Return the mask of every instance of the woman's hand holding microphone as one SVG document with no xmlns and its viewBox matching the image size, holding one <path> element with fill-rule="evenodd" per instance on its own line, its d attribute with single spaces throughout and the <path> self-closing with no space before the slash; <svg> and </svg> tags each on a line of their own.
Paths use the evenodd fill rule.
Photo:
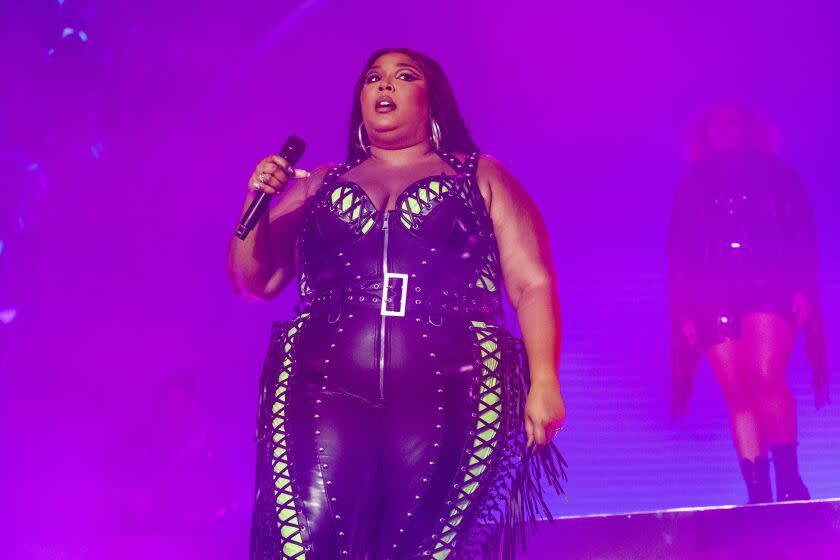
<svg viewBox="0 0 840 560">
<path fill-rule="evenodd" d="M 283 157 L 276 155 L 271 155 L 259 162 L 249 180 L 249 187 L 253 194 L 260 192 L 264 192 L 270 195 L 281 193 L 286 189 L 288 182 L 291 178 L 305 178 L 309 176 L 309 172 L 301 169 L 294 169 Z"/>
</svg>

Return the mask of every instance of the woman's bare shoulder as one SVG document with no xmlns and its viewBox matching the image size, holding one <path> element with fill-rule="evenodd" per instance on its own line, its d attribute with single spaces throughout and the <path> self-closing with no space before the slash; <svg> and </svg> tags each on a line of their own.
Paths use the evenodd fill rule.
<svg viewBox="0 0 840 560">
<path fill-rule="evenodd" d="M 485 200 L 488 204 L 488 208 L 492 207 L 493 198 L 516 199 L 528 196 L 522 186 L 501 161 L 487 154 L 481 154 L 476 171 L 480 189 Z"/>
</svg>

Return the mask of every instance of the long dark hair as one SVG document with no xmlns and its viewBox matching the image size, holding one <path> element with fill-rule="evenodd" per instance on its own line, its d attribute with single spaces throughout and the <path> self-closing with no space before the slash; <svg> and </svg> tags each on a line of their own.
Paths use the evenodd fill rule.
<svg viewBox="0 0 840 560">
<path fill-rule="evenodd" d="M 750 151 L 754 152 L 778 155 L 780 151 L 781 137 L 778 130 L 755 110 L 742 102 L 734 101 L 724 101 L 716 104 L 707 109 L 700 117 L 688 135 L 685 151 L 686 160 L 691 164 L 711 159 L 715 156 L 715 151 L 708 141 L 708 133 L 711 126 L 718 113 L 723 110 L 730 110 L 739 115 L 745 129 L 744 148 Z"/>
<path fill-rule="evenodd" d="M 460 152 L 469 153 L 480 151 L 470 135 L 456 101 L 450 84 L 438 62 L 426 55 L 408 48 L 392 48 L 380 50 L 372 54 L 366 63 L 357 81 L 354 89 L 348 141 L 348 161 L 366 157 L 366 153 L 358 144 L 357 130 L 362 121 L 362 111 L 360 99 L 361 91 L 365 83 L 365 75 L 378 58 L 388 53 L 400 53 L 406 55 L 419 65 L 428 84 L 431 117 L 437 121 L 441 130 L 441 138 L 440 149 L 447 152 Z"/>
</svg>

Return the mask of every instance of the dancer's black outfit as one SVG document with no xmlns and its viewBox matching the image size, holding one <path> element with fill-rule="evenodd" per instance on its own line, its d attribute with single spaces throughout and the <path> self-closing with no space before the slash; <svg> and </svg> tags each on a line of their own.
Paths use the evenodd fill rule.
<svg viewBox="0 0 840 560">
<path fill-rule="evenodd" d="M 674 408 L 678 415 L 684 412 L 701 348 L 690 348 L 680 331 L 681 323 L 687 319 L 694 322 L 702 348 L 739 337 L 742 318 L 747 312 L 770 312 L 784 318 L 795 328 L 793 309 L 794 294 L 801 294 L 811 302 L 812 311 L 805 327 L 807 349 L 814 373 L 814 389 L 822 395 L 828 382 L 824 340 L 818 302 L 816 230 L 812 210 L 805 189 L 796 173 L 775 156 L 767 153 L 737 152 L 698 162 L 678 187 L 674 200 L 669 243 L 669 291 L 674 330 L 672 340 Z M 789 449 L 779 452 L 789 458 L 780 461 L 795 464 L 795 442 Z M 780 460 L 777 453 L 777 473 Z"/>
<path fill-rule="evenodd" d="M 464 163 L 441 151 L 438 155 L 458 173 L 424 178 L 412 184 L 397 198 L 395 211 L 378 211 L 360 186 L 341 177 L 361 160 L 333 168 L 307 206 L 299 241 L 301 312 L 292 322 L 276 323 L 263 377 L 258 432 L 257 491 L 252 529 L 251 557 L 258 560 L 288 558 L 319 560 L 345 558 L 374 560 L 424 558 L 512 557 L 514 544 L 523 537 L 523 522 L 547 511 L 539 489 L 541 471 L 558 491 L 565 464 L 553 444 L 533 459 L 525 450 L 523 416 L 528 372 L 521 344 L 501 326 L 501 276 L 496 239 L 475 176 L 478 154 L 471 154 Z M 501 535 L 507 546 L 498 550 Z"/>
</svg>

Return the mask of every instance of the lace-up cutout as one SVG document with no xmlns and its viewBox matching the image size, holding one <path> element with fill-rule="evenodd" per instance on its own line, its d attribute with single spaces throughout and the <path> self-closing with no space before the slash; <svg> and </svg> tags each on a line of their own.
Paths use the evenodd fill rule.
<svg viewBox="0 0 840 560">
<path fill-rule="evenodd" d="M 309 316 L 308 312 L 300 315 L 283 336 L 282 345 L 282 362 L 278 373 L 271 414 L 272 422 L 271 433 L 272 463 L 277 520 L 277 524 L 280 534 L 280 545 L 283 557 L 296 560 L 305 560 L 306 547 L 303 542 L 302 527 L 290 472 L 290 464 L 286 425 L 287 395 L 294 363 L 293 350 L 296 336 Z"/>
</svg>

